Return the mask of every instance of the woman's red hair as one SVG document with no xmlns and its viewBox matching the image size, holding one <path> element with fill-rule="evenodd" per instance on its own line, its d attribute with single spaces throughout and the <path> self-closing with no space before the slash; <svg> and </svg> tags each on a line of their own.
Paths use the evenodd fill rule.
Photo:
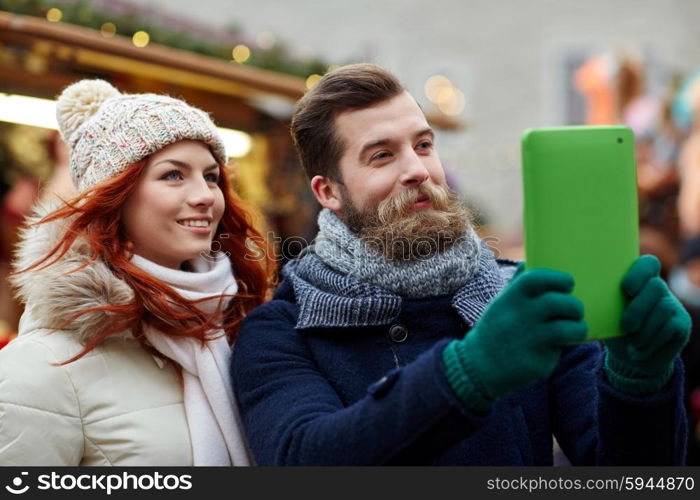
<svg viewBox="0 0 700 500">
<path fill-rule="evenodd" d="M 61 238 L 45 257 L 18 273 L 51 266 L 61 259 L 79 237 L 84 238 L 92 248 L 92 258 L 75 270 L 81 269 L 97 259 L 103 260 L 117 277 L 129 284 L 136 295 L 130 304 L 95 307 L 83 310 L 57 329 L 63 328 L 83 314 L 101 311 L 112 316 L 105 329 L 93 336 L 82 351 L 65 363 L 79 359 L 111 335 L 130 329 L 135 337 L 148 349 L 152 350 L 143 336 L 143 325 L 149 325 L 168 335 L 179 337 L 192 337 L 204 342 L 211 337 L 212 332 L 223 328 L 230 342 L 234 339 L 242 320 L 248 312 L 265 301 L 269 293 L 275 268 L 270 248 L 251 222 L 251 210 L 233 191 L 225 168 L 222 164 L 218 185 L 223 193 L 225 208 L 211 246 L 229 256 L 238 285 L 238 291 L 225 311 L 223 322 L 219 310 L 210 317 L 201 312 L 196 302 L 185 299 L 166 283 L 153 277 L 130 262 L 133 245 L 127 237 L 118 214 L 137 185 L 134 179 L 138 179 L 147 164 L 144 160 L 130 166 L 113 179 L 90 189 L 41 219 L 37 224 L 67 219 L 69 223 Z"/>
</svg>

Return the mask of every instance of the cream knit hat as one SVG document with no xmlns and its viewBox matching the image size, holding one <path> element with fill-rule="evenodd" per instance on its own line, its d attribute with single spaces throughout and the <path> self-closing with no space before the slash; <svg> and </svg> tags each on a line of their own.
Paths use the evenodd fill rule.
<svg viewBox="0 0 700 500">
<path fill-rule="evenodd" d="M 70 172 L 72 180 L 80 192 L 117 175 L 130 165 L 139 161 L 168 145 L 184 139 L 198 140 L 207 144 L 216 160 L 224 165 L 227 161 L 224 145 L 214 124 L 206 113 L 178 99 L 163 95 L 149 94 L 123 94 L 104 80 L 83 80 L 66 87 L 57 100 L 57 119 L 61 133 L 71 150 L 70 159 Z"/>
</svg>

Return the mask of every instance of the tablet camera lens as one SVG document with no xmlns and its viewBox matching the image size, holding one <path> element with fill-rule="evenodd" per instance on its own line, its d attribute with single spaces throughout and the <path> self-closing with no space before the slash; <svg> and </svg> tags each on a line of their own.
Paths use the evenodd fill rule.
<svg viewBox="0 0 700 500">
<path fill-rule="evenodd" d="M 618 138 L 617 141 L 617 142 L 621 144 L 622 142 L 623 144 L 623 140 L 622 138 Z"/>
</svg>

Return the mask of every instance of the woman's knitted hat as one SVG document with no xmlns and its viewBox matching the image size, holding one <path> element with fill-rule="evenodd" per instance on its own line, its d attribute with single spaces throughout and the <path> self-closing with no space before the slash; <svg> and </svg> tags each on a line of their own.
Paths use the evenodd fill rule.
<svg viewBox="0 0 700 500">
<path fill-rule="evenodd" d="M 181 100 L 164 95 L 148 94 L 123 94 L 104 80 L 83 80 L 66 87 L 57 100 L 57 119 L 62 136 L 71 149 L 70 160 L 70 172 L 72 180 L 80 192 L 117 175 L 130 165 L 139 161 L 168 145 L 184 139 L 198 140 L 207 144 L 217 162 L 225 164 L 227 160 L 224 145 L 214 124 L 207 114 Z"/>
</svg>

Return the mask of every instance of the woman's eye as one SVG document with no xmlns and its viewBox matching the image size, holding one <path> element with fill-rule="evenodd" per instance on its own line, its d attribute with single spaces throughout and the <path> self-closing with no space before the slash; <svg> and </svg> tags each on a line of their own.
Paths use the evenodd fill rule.
<svg viewBox="0 0 700 500">
<path fill-rule="evenodd" d="M 183 177 L 181 172 L 177 170 L 173 170 L 168 172 L 161 178 L 164 180 L 181 180 Z"/>
<path fill-rule="evenodd" d="M 433 146 L 431 141 L 423 141 L 419 143 L 418 148 L 421 149 L 431 149 L 432 147 Z"/>
<path fill-rule="evenodd" d="M 205 180 L 210 183 L 218 183 L 218 178 L 219 178 L 218 174 L 215 173 L 205 174 Z"/>
</svg>

